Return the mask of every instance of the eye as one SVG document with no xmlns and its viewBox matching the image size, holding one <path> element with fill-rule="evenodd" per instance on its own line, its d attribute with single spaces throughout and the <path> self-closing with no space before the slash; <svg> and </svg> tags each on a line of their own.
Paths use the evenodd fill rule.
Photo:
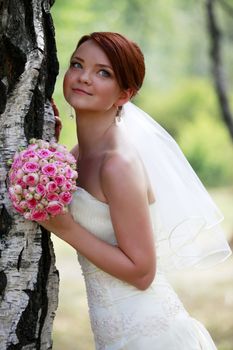
<svg viewBox="0 0 233 350">
<path fill-rule="evenodd" d="M 79 62 L 75 61 L 71 61 L 70 63 L 70 67 L 77 68 L 82 68 L 82 64 Z"/>
<path fill-rule="evenodd" d="M 104 69 L 102 69 L 99 71 L 99 75 L 101 75 L 103 77 L 110 77 L 111 76 L 110 72 Z"/>
</svg>

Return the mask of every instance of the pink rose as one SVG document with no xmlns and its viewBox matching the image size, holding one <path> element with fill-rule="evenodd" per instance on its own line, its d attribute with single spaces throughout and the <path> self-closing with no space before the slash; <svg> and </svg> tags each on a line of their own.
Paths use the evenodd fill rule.
<svg viewBox="0 0 233 350">
<path fill-rule="evenodd" d="M 21 200 L 23 201 L 20 201 L 19 206 L 22 210 L 26 210 L 28 208 L 27 203 L 25 200 Z"/>
<path fill-rule="evenodd" d="M 49 148 L 49 149 L 51 152 L 55 152 L 56 150 L 56 144 L 52 144 Z"/>
<path fill-rule="evenodd" d="M 36 193 L 35 192 L 34 197 L 38 202 L 40 200 L 42 196 L 38 193 Z"/>
<path fill-rule="evenodd" d="M 22 215 L 24 213 L 24 209 L 21 208 L 19 204 L 20 203 L 17 203 L 13 201 L 13 206 L 17 212 L 21 213 Z"/>
<path fill-rule="evenodd" d="M 12 164 L 12 168 L 15 169 L 17 169 L 21 167 L 23 163 L 22 162 L 20 158 L 18 158 L 20 157 L 16 158 Z"/>
<path fill-rule="evenodd" d="M 26 162 L 23 166 L 22 168 L 25 173 L 33 173 L 38 171 L 39 170 L 39 166 L 38 163 L 34 162 Z"/>
<path fill-rule="evenodd" d="M 35 151 L 31 149 L 28 149 L 21 152 L 21 159 L 24 161 L 30 159 L 28 158 L 33 158 L 37 157 L 37 155 Z"/>
<path fill-rule="evenodd" d="M 24 195 L 26 200 L 29 201 L 32 199 L 33 199 L 33 195 L 31 193 L 27 192 L 26 191 L 25 195 Z"/>
<path fill-rule="evenodd" d="M 16 171 L 10 171 L 9 176 L 9 178 L 12 184 L 16 179 Z"/>
<path fill-rule="evenodd" d="M 38 221 L 43 221 L 47 219 L 48 219 L 48 213 L 47 215 L 46 211 L 42 210 L 34 210 L 31 215 L 31 220 Z"/>
<path fill-rule="evenodd" d="M 46 186 L 46 190 L 48 193 L 53 192 L 55 192 L 57 189 L 57 184 L 53 181 L 51 181 L 47 183 Z"/>
<path fill-rule="evenodd" d="M 59 201 L 59 195 L 56 193 L 49 193 L 46 195 L 46 199 L 49 201 Z"/>
<path fill-rule="evenodd" d="M 65 169 L 61 167 L 57 169 L 59 170 L 58 171 L 57 170 L 58 174 L 63 175 L 65 174 Z"/>
<path fill-rule="evenodd" d="M 65 170 L 65 174 L 66 178 L 70 179 L 71 177 L 72 179 L 72 175 L 73 171 L 70 167 L 66 167 Z"/>
<path fill-rule="evenodd" d="M 35 192 L 35 187 L 30 187 L 32 186 L 28 187 L 28 192 L 32 194 L 36 193 Z"/>
<path fill-rule="evenodd" d="M 62 204 L 57 201 L 52 201 L 48 204 L 47 208 L 47 212 L 53 216 L 60 214 L 63 212 L 63 204 Z"/>
<path fill-rule="evenodd" d="M 13 157 L 13 162 L 14 162 L 19 159 L 20 159 L 20 153 L 18 152 L 16 152 Z"/>
<path fill-rule="evenodd" d="M 62 153 L 57 151 L 55 152 L 54 153 L 54 159 L 60 161 L 64 161 L 65 159 L 65 155 Z"/>
<path fill-rule="evenodd" d="M 65 145 L 57 144 L 57 151 L 63 153 L 67 153 L 68 151 L 66 146 Z"/>
<path fill-rule="evenodd" d="M 16 182 L 16 184 L 20 185 L 22 188 L 23 189 L 25 189 L 27 187 L 25 181 L 24 183 L 23 179 L 17 179 Z"/>
<path fill-rule="evenodd" d="M 31 213 L 29 212 L 27 212 L 23 214 L 25 219 L 28 220 L 32 220 L 31 215 Z"/>
<path fill-rule="evenodd" d="M 76 185 L 72 185 L 71 190 L 72 192 L 76 191 L 78 187 Z"/>
<path fill-rule="evenodd" d="M 35 156 L 31 157 L 27 160 L 30 162 L 38 162 L 39 161 L 39 157 L 38 156 Z"/>
<path fill-rule="evenodd" d="M 25 199 L 27 195 L 28 194 L 28 190 L 27 189 L 23 189 L 23 195 Z"/>
<path fill-rule="evenodd" d="M 15 185 L 14 185 L 13 189 L 14 187 L 14 193 L 17 194 L 22 194 L 22 190 L 23 190 L 21 186 L 19 184 Z"/>
<path fill-rule="evenodd" d="M 54 163 L 54 166 L 55 164 L 58 168 L 61 167 L 63 168 L 64 166 L 64 162 L 58 161 L 60 160 L 56 160 Z"/>
<path fill-rule="evenodd" d="M 67 180 L 64 185 L 63 185 L 61 189 L 63 190 L 61 191 L 67 192 L 65 191 L 70 191 L 72 187 L 72 182 L 68 180 Z"/>
<path fill-rule="evenodd" d="M 42 172 L 43 174 L 48 176 L 52 176 L 56 175 L 57 169 L 57 167 L 53 164 L 49 163 L 45 165 L 42 168 Z"/>
<path fill-rule="evenodd" d="M 66 179 L 64 175 L 57 175 L 56 177 L 55 175 L 54 182 L 59 186 L 61 186 L 65 183 Z"/>
<path fill-rule="evenodd" d="M 34 199 L 36 198 L 31 198 L 33 199 L 27 200 L 27 205 L 29 209 L 32 209 L 36 207 L 37 203 L 38 202 Z"/>
<path fill-rule="evenodd" d="M 39 157 L 44 159 L 45 157 L 45 159 L 51 157 L 52 153 L 49 149 L 40 149 L 39 151 L 38 149 L 37 155 L 38 153 Z"/>
<path fill-rule="evenodd" d="M 67 162 L 71 164 L 76 164 L 76 160 L 72 154 L 71 153 L 67 153 L 65 157 Z"/>
<path fill-rule="evenodd" d="M 44 210 L 44 205 L 42 203 L 38 203 L 36 207 L 36 210 Z"/>
<path fill-rule="evenodd" d="M 46 190 L 45 186 L 43 184 L 39 183 L 36 187 L 36 192 L 41 195 L 43 196 L 45 194 Z"/>
<path fill-rule="evenodd" d="M 16 172 L 16 176 L 19 180 L 20 179 L 24 176 L 24 173 L 22 169 L 18 169 Z"/>
<path fill-rule="evenodd" d="M 41 200 L 41 204 L 46 207 L 48 204 L 48 202 L 46 198 L 42 198 Z"/>
<path fill-rule="evenodd" d="M 8 191 L 9 193 L 10 198 L 13 203 L 19 203 L 21 199 L 21 196 L 19 195 L 14 192 L 14 188 L 12 187 L 10 187 Z"/>
<path fill-rule="evenodd" d="M 75 180 L 78 178 L 78 174 L 77 171 L 73 170 L 72 169 L 72 174 L 71 178 Z"/>
<path fill-rule="evenodd" d="M 41 184 L 45 185 L 50 181 L 48 176 L 44 175 L 41 175 L 39 180 Z"/>
<path fill-rule="evenodd" d="M 39 146 L 40 149 L 44 149 L 42 148 L 48 149 L 50 145 L 48 142 L 40 139 L 41 140 L 37 140 L 37 142 Z"/>
<path fill-rule="evenodd" d="M 42 167 L 49 163 L 47 159 L 43 158 L 39 160 L 39 165 Z"/>
<path fill-rule="evenodd" d="M 12 186 L 10 186 L 8 190 L 9 194 L 11 195 L 15 195 L 14 185 Z"/>
<path fill-rule="evenodd" d="M 22 179 L 22 178 L 24 175 L 24 173 L 22 169 L 18 169 L 17 171 L 16 169 L 16 175 L 17 179 Z"/>
<path fill-rule="evenodd" d="M 39 175 L 36 173 L 29 173 L 26 178 L 26 181 L 25 181 L 28 186 L 34 186 L 38 183 L 39 179 Z"/>
<path fill-rule="evenodd" d="M 28 145 L 28 149 L 33 150 L 37 150 L 38 148 L 38 144 L 33 143 L 35 144 L 30 144 Z"/>
<path fill-rule="evenodd" d="M 72 198 L 72 196 L 70 192 L 62 192 L 59 196 L 61 201 L 62 201 L 63 204 L 67 205 L 71 202 Z"/>
</svg>

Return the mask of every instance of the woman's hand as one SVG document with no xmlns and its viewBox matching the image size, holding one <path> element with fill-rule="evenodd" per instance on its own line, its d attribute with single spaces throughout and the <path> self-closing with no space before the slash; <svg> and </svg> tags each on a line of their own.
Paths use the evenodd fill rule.
<svg viewBox="0 0 233 350">
<path fill-rule="evenodd" d="M 38 224 L 45 228 L 46 230 L 51 232 L 58 236 L 60 238 L 64 240 L 66 240 L 68 233 L 73 227 L 74 221 L 70 213 L 69 212 L 67 213 L 58 215 L 54 217 L 52 217 L 48 220 L 42 221 L 38 221 Z"/>
<path fill-rule="evenodd" d="M 51 104 L 53 109 L 55 120 L 55 137 L 57 142 L 59 141 L 60 135 L 62 128 L 62 122 L 59 116 L 59 111 L 52 97 L 51 99 Z"/>
<path fill-rule="evenodd" d="M 57 142 L 59 141 L 60 135 L 62 128 L 62 122 L 60 118 L 60 117 L 55 115 L 55 137 Z"/>
</svg>

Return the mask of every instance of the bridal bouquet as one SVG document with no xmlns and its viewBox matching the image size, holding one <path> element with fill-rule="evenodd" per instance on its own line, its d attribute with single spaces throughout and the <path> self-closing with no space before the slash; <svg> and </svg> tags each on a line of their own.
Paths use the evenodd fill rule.
<svg viewBox="0 0 233 350">
<path fill-rule="evenodd" d="M 77 189 L 76 184 L 76 180 L 78 176 L 76 169 L 76 160 L 68 151 L 65 146 L 52 142 L 48 142 L 41 140 L 31 139 L 29 146 L 25 149 L 20 149 L 14 156 L 9 173 L 9 195 L 15 209 L 24 216 L 25 219 L 36 221 L 43 221 L 49 219 L 49 217 L 58 215 L 66 212 L 68 205 L 71 201 L 73 192 Z"/>
</svg>

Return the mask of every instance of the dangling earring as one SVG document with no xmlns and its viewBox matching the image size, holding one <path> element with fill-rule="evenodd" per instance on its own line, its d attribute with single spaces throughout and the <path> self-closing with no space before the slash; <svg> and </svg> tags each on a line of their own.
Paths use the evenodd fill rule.
<svg viewBox="0 0 233 350">
<path fill-rule="evenodd" d="M 116 115 L 115 120 L 116 125 L 120 123 L 122 120 L 122 106 L 118 106 Z"/>
<path fill-rule="evenodd" d="M 74 118 L 73 111 L 72 107 L 70 105 L 70 114 L 69 116 L 72 120 Z"/>
</svg>

